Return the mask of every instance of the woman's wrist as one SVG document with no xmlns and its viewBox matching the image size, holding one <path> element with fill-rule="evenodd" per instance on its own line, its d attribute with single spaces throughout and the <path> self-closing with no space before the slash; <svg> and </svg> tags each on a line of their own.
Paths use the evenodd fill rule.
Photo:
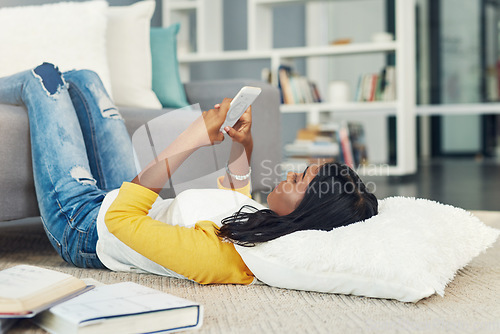
<svg viewBox="0 0 500 334">
<path fill-rule="evenodd" d="M 246 136 L 244 142 L 244 144 L 250 145 L 253 144 L 253 137 L 250 131 Z"/>
<path fill-rule="evenodd" d="M 212 145 L 212 138 L 210 138 L 209 129 L 207 129 L 204 117 L 200 116 L 193 122 L 189 126 L 186 130 L 181 133 L 179 137 L 181 137 L 185 140 L 189 141 L 193 146 L 198 148 L 200 147 Z"/>
<path fill-rule="evenodd" d="M 227 163 L 225 167 L 226 171 L 226 173 L 230 178 L 234 180 L 243 181 L 249 179 L 251 172 L 251 167 L 247 165 L 245 169 L 248 171 L 244 174 L 241 174 L 241 171 L 239 171 L 239 174 L 234 174 L 231 170 L 229 166 L 229 163 Z"/>
<path fill-rule="evenodd" d="M 250 152 L 253 150 L 253 139 L 251 135 L 249 135 L 244 142 L 241 143 L 243 146 L 245 150 L 245 151 Z"/>
</svg>

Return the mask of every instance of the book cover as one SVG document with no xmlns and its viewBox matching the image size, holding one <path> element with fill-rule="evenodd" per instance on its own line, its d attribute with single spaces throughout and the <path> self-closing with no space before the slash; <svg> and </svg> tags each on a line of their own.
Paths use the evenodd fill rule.
<svg viewBox="0 0 500 334">
<path fill-rule="evenodd" d="M 365 102 L 369 101 L 370 97 L 370 92 L 372 84 L 371 83 L 372 79 L 372 75 L 370 74 L 365 74 L 363 79 L 362 94 L 361 102 Z"/>
<path fill-rule="evenodd" d="M 343 124 L 342 124 L 339 130 L 339 137 L 340 141 L 339 141 L 341 149 L 343 155 L 343 159 L 345 164 L 352 168 L 355 168 L 354 164 L 354 160 L 351 143 L 349 135 L 349 131 L 348 127 L 345 123 Z"/>
<path fill-rule="evenodd" d="M 129 333 L 140 333 L 191 329 L 198 328 L 202 325 L 203 309 L 200 304 L 150 288 L 131 282 L 124 282 L 110 285 L 98 286 L 93 290 L 53 307 L 46 311 L 41 313 L 34 318 L 35 323 L 51 333 L 80 333 L 111 332 L 124 334 Z"/>
<path fill-rule="evenodd" d="M 270 84 L 272 83 L 272 73 L 270 69 L 268 68 L 263 68 L 261 71 L 261 80 Z"/>
<path fill-rule="evenodd" d="M 285 104 L 294 104 L 293 94 L 290 85 L 289 79 L 291 70 L 290 67 L 282 65 L 279 69 L 278 73 L 279 79 L 278 86 L 280 90 L 281 94 L 281 102 Z"/>
<path fill-rule="evenodd" d="M 393 66 L 387 66 L 386 71 L 386 84 L 384 92 L 384 100 L 387 101 L 394 101 L 396 98 L 396 74 L 395 67 Z"/>
<path fill-rule="evenodd" d="M 56 271 L 29 265 L 19 265 L 0 271 L 0 318 L 28 318 L 58 302 L 74 296 L 85 291 L 91 287 L 81 280 L 71 275 Z"/>
<path fill-rule="evenodd" d="M 366 142 L 364 130 L 362 123 L 358 123 L 348 122 L 349 137 L 351 144 L 353 155 L 354 165 L 358 167 L 362 165 L 367 165 L 368 161 Z"/>
<path fill-rule="evenodd" d="M 311 84 L 313 92 L 314 98 L 315 98 L 315 102 L 319 103 L 323 102 L 322 101 L 321 95 L 317 86 L 316 83 L 312 82 L 311 83 Z"/>
<path fill-rule="evenodd" d="M 315 103 L 309 80 L 305 77 L 301 77 L 300 83 L 301 85 L 301 90 L 303 91 L 304 101 L 306 103 Z"/>
<path fill-rule="evenodd" d="M 381 71 L 379 75 L 379 81 L 377 91 L 376 101 L 383 101 L 384 99 L 384 93 L 386 86 L 387 82 L 386 81 L 386 66 L 384 66 Z"/>
<path fill-rule="evenodd" d="M 298 77 L 297 75 L 293 75 L 288 78 L 289 80 L 289 84 L 291 88 L 294 104 L 296 104 L 303 103 L 300 88 L 298 82 Z"/>
<path fill-rule="evenodd" d="M 354 101 L 357 102 L 361 102 L 362 100 L 362 91 L 364 76 L 362 75 L 360 75 L 357 82 L 356 91 L 354 95 Z"/>
<path fill-rule="evenodd" d="M 371 77 L 371 81 L 370 92 L 369 96 L 370 96 L 369 100 L 370 102 L 375 101 L 375 95 L 377 84 L 378 79 L 378 75 L 376 74 L 372 74 Z"/>
</svg>

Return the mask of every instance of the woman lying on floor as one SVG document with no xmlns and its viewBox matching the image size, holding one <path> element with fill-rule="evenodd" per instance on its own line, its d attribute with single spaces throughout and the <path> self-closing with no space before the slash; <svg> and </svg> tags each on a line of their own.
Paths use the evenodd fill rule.
<svg viewBox="0 0 500 334">
<path fill-rule="evenodd" d="M 158 193 L 178 167 L 198 148 L 222 141 L 225 137 L 219 130 L 225 119 L 231 99 L 227 99 L 199 117 L 168 147 L 137 176 L 135 168 L 132 145 L 120 114 L 109 98 L 98 76 L 93 72 L 86 70 L 60 73 L 54 65 L 45 63 L 33 69 L 0 79 L 0 103 L 26 104 L 29 116 L 33 169 L 37 197 L 44 227 L 51 243 L 64 260 L 80 267 L 157 272 L 149 269 L 151 263 L 166 269 L 164 274 L 190 279 L 203 284 L 214 283 L 251 284 L 254 280 L 253 274 L 236 251 L 234 244 L 250 246 L 301 230 L 329 230 L 369 218 L 377 213 L 377 200 L 348 166 L 337 164 L 312 165 L 302 173 L 288 173 L 286 180 L 278 184 L 267 198 L 269 209 L 254 210 L 234 206 L 234 214 L 222 220 L 221 229 L 213 221 L 199 221 L 193 227 L 175 226 L 158 221 L 149 215 L 153 204 L 160 205 Z M 217 180 L 220 189 L 232 189 L 250 197 L 249 166 L 253 145 L 251 133 L 251 112 L 250 107 L 233 127 L 225 129 L 233 142 L 226 174 Z M 116 242 L 133 250 L 130 255 L 114 258 L 106 246 L 96 247 L 101 236 L 100 230 L 111 233 Z"/>
</svg>

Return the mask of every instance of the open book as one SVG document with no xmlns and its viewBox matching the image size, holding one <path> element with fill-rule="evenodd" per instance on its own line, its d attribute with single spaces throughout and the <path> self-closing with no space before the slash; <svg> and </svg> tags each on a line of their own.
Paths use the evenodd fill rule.
<svg viewBox="0 0 500 334">
<path fill-rule="evenodd" d="M 88 292 L 51 308 L 41 313 L 34 318 L 35 323 L 52 333 L 140 333 L 197 328 L 202 325 L 203 310 L 201 305 L 188 300 L 130 282 L 124 282 L 115 284 L 99 286 Z"/>
<path fill-rule="evenodd" d="M 60 272 L 34 266 L 26 265 L 19 265 L 0 271 L 0 318 L 13 318 L 30 317 L 54 304 L 83 292 L 90 288 L 81 280 L 71 275 Z"/>
</svg>

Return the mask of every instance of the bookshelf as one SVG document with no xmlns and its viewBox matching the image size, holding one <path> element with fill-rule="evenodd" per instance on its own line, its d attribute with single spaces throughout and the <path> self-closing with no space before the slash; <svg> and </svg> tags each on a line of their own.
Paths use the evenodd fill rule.
<svg viewBox="0 0 500 334">
<path fill-rule="evenodd" d="M 222 51 L 223 40 L 222 36 L 223 22 L 213 18 L 219 18 L 223 10 L 223 4 L 222 0 L 162 0 L 162 9 L 163 25 L 167 26 L 175 22 L 180 22 L 182 27 L 178 35 L 178 41 L 182 43 L 189 43 L 191 33 L 190 30 L 190 18 L 193 14 L 196 19 L 196 40 L 195 42 L 196 52 L 202 54 Z M 185 50 L 188 46 L 182 45 Z"/>
<path fill-rule="evenodd" d="M 183 79 L 189 80 L 189 68 L 192 63 L 243 60 L 255 60 L 260 59 L 269 60 L 271 72 L 277 74 L 280 65 L 301 58 L 307 61 L 307 76 L 324 87 L 328 84 L 325 75 L 326 57 L 345 55 L 380 54 L 393 53 L 396 59 L 397 100 L 389 102 L 358 102 L 334 104 L 328 102 L 290 105 L 281 105 L 281 113 L 306 113 L 308 124 L 319 124 L 322 114 L 355 116 L 361 118 L 371 115 L 396 116 L 396 142 L 397 164 L 389 166 L 385 165 L 360 168 L 360 174 L 406 175 L 416 173 L 416 148 L 415 53 L 415 0 L 395 0 L 396 39 L 392 41 L 384 42 L 363 42 L 341 45 L 330 45 L 320 38 L 325 35 L 320 24 L 314 24 L 319 18 L 329 20 L 323 7 L 330 1 L 350 1 L 348 0 L 247 0 L 247 24 L 248 44 L 246 50 L 230 51 L 223 51 L 222 34 L 222 26 L 212 27 L 210 32 L 199 28 L 206 26 L 205 22 L 223 22 L 222 11 L 215 12 L 212 8 L 221 8 L 221 0 L 163 0 L 163 14 L 165 27 L 172 23 L 176 16 L 186 20 L 192 11 L 196 11 L 196 37 L 197 49 L 193 52 L 178 54 Z M 273 9 L 278 5 L 305 3 L 306 13 L 306 34 L 307 46 L 290 48 L 273 48 Z M 272 75 L 272 84 L 277 85 L 278 75 Z M 201 41 L 210 35 L 210 44 Z M 323 87 L 322 92 L 325 97 L 327 92 Z"/>
<path fill-rule="evenodd" d="M 307 47 L 285 48 L 250 51 L 224 51 L 205 53 L 194 52 L 186 54 L 179 55 L 180 61 L 184 63 L 187 62 L 197 62 L 223 60 L 263 59 L 271 59 L 275 57 L 282 59 L 307 57 L 337 55 L 343 55 L 380 52 L 395 51 L 397 46 L 397 42 L 381 42 L 379 43 L 358 43 L 346 45 L 323 46 L 315 47 Z"/>
</svg>

